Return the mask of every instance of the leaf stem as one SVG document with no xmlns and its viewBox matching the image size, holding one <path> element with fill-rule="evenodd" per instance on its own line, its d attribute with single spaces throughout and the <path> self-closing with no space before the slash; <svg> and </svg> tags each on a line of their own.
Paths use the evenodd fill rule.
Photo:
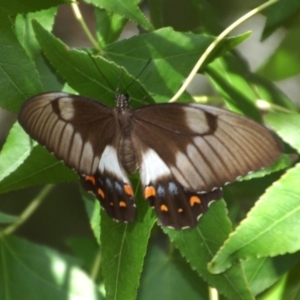
<svg viewBox="0 0 300 300">
<path fill-rule="evenodd" d="M 44 200 L 51 190 L 53 189 L 54 185 L 49 185 L 45 186 L 35 198 L 23 212 L 19 217 L 17 221 L 4 229 L 3 232 L 4 235 L 9 235 L 16 231 L 36 210 Z"/>
<path fill-rule="evenodd" d="M 169 101 L 170 102 L 174 102 L 179 98 L 189 85 L 204 62 L 214 49 L 231 31 L 250 18 L 259 12 L 278 1 L 279 0 L 270 0 L 247 13 L 240 18 L 229 26 L 211 43 L 203 54 L 198 61 L 185 81 L 181 87 L 178 91 Z"/>
<path fill-rule="evenodd" d="M 86 23 L 83 18 L 78 5 L 77 3 L 71 3 L 71 6 L 76 19 L 77 19 L 81 26 L 83 30 L 86 34 L 88 38 L 92 44 L 99 52 L 100 55 L 101 53 L 102 55 L 103 51 L 99 44 L 93 36 Z"/>
<path fill-rule="evenodd" d="M 101 253 L 100 248 L 99 248 L 94 259 L 94 262 L 90 271 L 90 278 L 94 281 L 96 281 L 100 268 L 101 262 Z"/>
<path fill-rule="evenodd" d="M 278 112 L 290 114 L 294 112 L 293 111 L 289 109 L 267 101 L 262 99 L 260 99 L 256 100 L 256 104 L 255 102 L 257 108 L 261 109 L 274 112 Z"/>
<path fill-rule="evenodd" d="M 214 288 L 209 286 L 209 299 L 212 300 L 217 300 L 219 299 L 219 295 L 217 289 Z"/>
</svg>

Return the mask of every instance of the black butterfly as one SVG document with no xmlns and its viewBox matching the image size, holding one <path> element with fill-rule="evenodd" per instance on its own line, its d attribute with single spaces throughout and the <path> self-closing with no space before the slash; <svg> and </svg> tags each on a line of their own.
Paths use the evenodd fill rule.
<svg viewBox="0 0 300 300">
<path fill-rule="evenodd" d="M 133 189 L 126 172 L 133 174 L 139 168 L 144 197 L 155 210 L 162 225 L 178 229 L 196 226 L 199 218 L 207 209 L 212 200 L 221 199 L 221 187 L 243 175 L 270 165 L 280 157 L 281 145 L 268 129 L 247 118 L 222 109 L 196 104 L 180 104 L 182 103 L 149 105 L 134 109 L 130 109 L 128 96 L 120 94 L 116 98 L 116 108 L 112 109 L 96 101 L 80 96 L 63 93 L 46 93 L 31 98 L 23 106 L 18 117 L 20 123 L 30 136 L 46 147 L 80 175 L 82 185 L 85 189 L 94 193 L 107 213 L 116 221 L 129 222 L 135 220 L 136 208 Z"/>
</svg>

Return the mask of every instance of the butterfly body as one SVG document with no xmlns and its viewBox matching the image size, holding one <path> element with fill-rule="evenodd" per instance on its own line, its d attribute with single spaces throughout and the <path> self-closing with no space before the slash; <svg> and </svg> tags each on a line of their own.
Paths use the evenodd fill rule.
<svg viewBox="0 0 300 300">
<path fill-rule="evenodd" d="M 267 129 L 251 120 L 222 109 L 196 104 L 165 104 L 149 105 L 134 109 L 130 108 L 128 96 L 120 94 L 116 98 L 116 107 L 112 109 L 94 100 L 79 96 L 62 93 L 46 93 L 31 98 L 23 106 L 19 115 L 19 122 L 29 134 L 80 175 L 82 185 L 87 190 L 93 192 L 100 201 L 102 206 L 113 219 L 123 222 L 129 222 L 135 220 L 136 210 L 133 188 L 127 174 L 133 174 L 139 169 L 143 190 L 143 196 L 155 210 L 162 225 L 178 229 L 196 226 L 199 217 L 205 212 L 212 201 L 221 198 L 221 187 L 241 176 L 272 164 L 281 155 L 281 146 Z"/>
</svg>

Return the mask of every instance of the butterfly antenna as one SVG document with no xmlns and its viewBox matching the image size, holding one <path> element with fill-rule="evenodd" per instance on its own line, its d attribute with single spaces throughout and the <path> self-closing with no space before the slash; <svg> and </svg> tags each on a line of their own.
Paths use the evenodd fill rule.
<svg viewBox="0 0 300 300">
<path fill-rule="evenodd" d="M 114 87 L 113 86 L 109 81 L 105 75 L 99 67 L 96 62 L 92 55 L 88 52 L 86 53 L 89 55 L 95 66 L 104 79 L 108 86 L 113 90 L 114 90 Z"/>
<path fill-rule="evenodd" d="M 122 81 L 123 71 L 123 69 L 121 68 L 119 68 L 119 78 L 117 87 L 116 92 L 117 95 Z"/>
<path fill-rule="evenodd" d="M 145 70 L 147 68 L 151 61 L 151 58 L 150 58 L 142 69 L 136 77 L 129 83 L 125 89 L 126 92 L 132 84 L 136 81 Z"/>
<path fill-rule="evenodd" d="M 110 86 L 113 91 L 114 89 L 114 88 L 102 71 L 97 64 L 95 60 L 89 52 L 86 53 L 89 55 L 95 66 L 104 79 L 106 83 Z M 149 59 L 143 68 L 137 76 L 129 83 L 125 89 L 125 90 L 124 94 L 129 88 L 140 76 L 148 66 L 150 64 L 151 60 L 152 59 Z M 120 78 L 117 89 L 116 88 L 116 93 L 118 92 L 121 80 L 122 74 L 122 70 L 120 67 L 119 72 L 120 70 L 120 74 L 119 78 Z"/>
</svg>

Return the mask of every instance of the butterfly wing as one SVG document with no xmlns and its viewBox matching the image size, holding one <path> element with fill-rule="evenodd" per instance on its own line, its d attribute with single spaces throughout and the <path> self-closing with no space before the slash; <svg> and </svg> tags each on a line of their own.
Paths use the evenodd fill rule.
<svg viewBox="0 0 300 300">
<path fill-rule="evenodd" d="M 74 169 L 79 173 L 83 187 L 96 195 L 104 208 L 113 219 L 125 222 L 134 220 L 135 214 L 135 206 L 133 194 L 130 182 L 127 175 L 119 161 L 118 152 L 118 141 L 120 138 L 120 130 L 116 118 L 112 109 L 96 101 L 79 96 L 62 93 L 46 93 L 34 97 L 25 102 L 18 116 L 19 122 L 25 130 L 30 136 L 44 146 L 57 157 L 65 162 L 67 166 Z"/>
<path fill-rule="evenodd" d="M 281 147 L 270 131 L 264 127 L 249 119 L 225 110 L 208 106 L 193 104 L 170 104 L 152 105 L 134 110 L 133 114 L 132 139 L 137 155 L 145 197 L 155 209 L 162 225 L 176 228 L 191 227 L 195 226 L 200 215 L 204 213 L 211 201 L 221 197 L 220 187 L 248 173 L 270 165 L 280 157 Z"/>
</svg>

